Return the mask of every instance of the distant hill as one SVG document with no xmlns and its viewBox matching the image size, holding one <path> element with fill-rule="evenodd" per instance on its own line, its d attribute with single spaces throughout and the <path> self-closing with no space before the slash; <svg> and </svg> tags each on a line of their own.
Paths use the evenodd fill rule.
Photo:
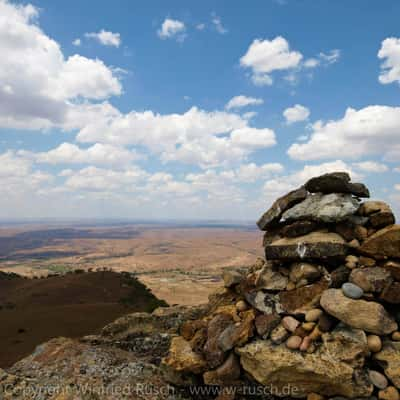
<svg viewBox="0 0 400 400">
<path fill-rule="evenodd" d="M 146 287 L 130 274 L 107 271 L 87 272 L 78 271 L 60 276 L 56 276 L 40 279 L 27 279 L 14 274 L 0 273 L 0 368 L 8 367 L 18 360 L 32 352 L 37 345 L 57 336 L 76 337 L 96 333 L 108 323 L 125 314 L 137 311 L 152 312 L 156 307 L 168 305 L 163 301 L 157 299 Z"/>
</svg>

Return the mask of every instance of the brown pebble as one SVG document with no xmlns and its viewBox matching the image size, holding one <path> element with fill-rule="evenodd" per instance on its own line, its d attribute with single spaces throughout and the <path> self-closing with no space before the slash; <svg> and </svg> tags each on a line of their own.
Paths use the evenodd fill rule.
<svg viewBox="0 0 400 400">
<path fill-rule="evenodd" d="M 331 317 L 326 314 L 322 314 L 319 319 L 318 324 L 319 329 L 323 332 L 327 332 L 330 331 L 334 323 Z"/>
<path fill-rule="evenodd" d="M 308 332 L 313 330 L 316 324 L 315 322 L 306 322 L 302 324 L 302 328 L 306 331 Z"/>
<path fill-rule="evenodd" d="M 282 324 L 285 328 L 286 329 L 291 332 L 294 332 L 298 326 L 299 326 L 300 322 L 294 318 L 290 316 L 287 316 L 282 319 Z"/>
<path fill-rule="evenodd" d="M 294 291 L 292 290 L 296 289 L 296 284 L 293 282 L 289 282 L 287 285 L 286 290 L 289 291 Z"/>
<path fill-rule="evenodd" d="M 318 320 L 323 313 L 324 312 L 320 309 L 312 309 L 308 311 L 307 311 L 305 316 L 305 320 L 308 322 L 314 322 L 318 321 Z"/>
<path fill-rule="evenodd" d="M 318 326 L 316 326 L 312 332 L 311 332 L 309 336 L 311 339 L 312 340 L 316 340 L 320 338 L 322 334 L 322 333 Z"/>
<path fill-rule="evenodd" d="M 368 347 L 371 352 L 379 352 L 382 348 L 382 342 L 380 337 L 376 335 L 370 335 L 367 337 Z"/>
<path fill-rule="evenodd" d="M 360 256 L 359 260 L 359 264 L 362 266 L 369 267 L 374 267 L 376 264 L 376 260 L 375 260 L 372 258 L 367 257 L 363 256 Z"/>
<path fill-rule="evenodd" d="M 359 241 L 364 241 L 368 236 L 368 230 L 364 226 L 358 225 L 357 225 L 354 230 L 356 237 Z"/>
<path fill-rule="evenodd" d="M 310 337 L 308 336 L 304 338 L 300 346 L 300 351 L 307 351 L 312 343 L 312 341 Z"/>
<path fill-rule="evenodd" d="M 286 342 L 286 346 L 290 349 L 294 350 L 299 349 L 300 345 L 301 345 L 303 340 L 301 337 L 297 336 L 291 336 Z"/>
<path fill-rule="evenodd" d="M 380 400 L 399 400 L 400 398 L 399 392 L 394 386 L 390 386 L 383 390 L 381 390 L 379 391 L 378 396 Z"/>
<path fill-rule="evenodd" d="M 386 389 L 388 385 L 388 381 L 386 377 L 386 376 L 379 372 L 374 370 L 370 370 L 369 373 L 369 377 L 372 384 L 379 389 Z"/>
<path fill-rule="evenodd" d="M 392 340 L 395 341 L 400 341 L 400 332 L 398 331 L 397 331 L 393 333 L 392 336 Z"/>
<path fill-rule="evenodd" d="M 309 333 L 308 331 L 304 330 L 302 326 L 298 326 L 294 332 L 293 333 L 294 335 L 299 336 L 303 338 L 307 336 Z"/>
<path fill-rule="evenodd" d="M 351 240 L 349 243 L 348 241 L 348 246 L 352 247 L 353 248 L 359 248 L 360 246 L 360 244 L 358 240 L 356 239 Z"/>
<path fill-rule="evenodd" d="M 247 303 L 243 300 L 239 300 L 236 304 L 236 307 L 239 312 L 245 311 L 249 308 L 248 307 Z"/>
<path fill-rule="evenodd" d="M 324 398 L 324 397 L 316 393 L 309 393 L 307 396 L 307 400 L 323 400 Z"/>
</svg>

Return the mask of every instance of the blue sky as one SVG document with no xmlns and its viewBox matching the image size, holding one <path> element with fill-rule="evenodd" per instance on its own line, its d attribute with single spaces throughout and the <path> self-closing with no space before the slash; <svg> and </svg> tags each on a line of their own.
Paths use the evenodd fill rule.
<svg viewBox="0 0 400 400">
<path fill-rule="evenodd" d="M 398 23 L 399 1 L 366 1 L 261 0 L 250 3 L 226 1 L 149 1 L 145 2 L 117 1 L 77 2 L 35 1 L 31 3 L 0 0 L 0 134 L 1 218 L 66 218 L 99 217 L 221 219 L 254 220 L 276 197 L 301 184 L 311 176 L 334 170 L 348 170 L 354 179 L 368 183 L 373 197 L 389 201 L 398 214 L 400 210 L 400 29 Z"/>
</svg>

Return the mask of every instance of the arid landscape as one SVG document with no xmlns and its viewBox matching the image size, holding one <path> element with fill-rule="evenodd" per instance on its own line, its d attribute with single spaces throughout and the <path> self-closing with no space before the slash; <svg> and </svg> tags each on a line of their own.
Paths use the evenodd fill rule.
<svg viewBox="0 0 400 400">
<path fill-rule="evenodd" d="M 21 226 L 3 226 L 0 230 L 0 270 L 30 277 L 46 276 L 50 274 L 63 274 L 74 269 L 93 270 L 107 268 L 116 271 L 134 272 L 141 282 L 145 283 L 157 297 L 171 304 L 194 304 L 205 303 L 210 292 L 221 284 L 220 272 L 224 268 L 250 265 L 262 253 L 261 244 L 262 233 L 251 225 L 181 225 L 167 224 L 163 225 L 147 224 L 81 225 L 83 224 L 43 225 L 32 224 Z"/>
</svg>

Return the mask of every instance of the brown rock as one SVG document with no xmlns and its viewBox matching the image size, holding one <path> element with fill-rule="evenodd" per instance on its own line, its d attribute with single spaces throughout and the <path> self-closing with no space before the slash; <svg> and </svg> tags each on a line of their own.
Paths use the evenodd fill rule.
<svg viewBox="0 0 400 400">
<path fill-rule="evenodd" d="M 379 352 L 382 348 L 382 342 L 379 336 L 375 335 L 369 335 L 367 338 L 368 346 L 369 350 L 374 353 Z"/>
<path fill-rule="evenodd" d="M 290 316 L 287 316 L 282 319 L 282 324 L 285 328 L 287 330 L 291 332 L 294 332 L 300 324 L 300 322 L 294 318 Z"/>
<path fill-rule="evenodd" d="M 367 201 L 362 204 L 359 210 L 360 215 L 364 215 L 369 217 L 370 224 L 375 228 L 381 228 L 395 223 L 395 219 L 392 211 L 389 205 L 384 202 L 380 201 Z"/>
<path fill-rule="evenodd" d="M 359 264 L 360 266 L 369 267 L 374 267 L 376 264 L 376 260 L 373 259 L 373 258 L 362 256 L 360 256 L 359 259 Z"/>
<path fill-rule="evenodd" d="M 280 304 L 282 308 L 286 313 L 291 314 L 304 313 L 313 308 L 319 305 L 320 296 L 329 286 L 329 281 L 324 278 L 318 282 L 301 288 L 296 289 L 292 291 L 281 292 L 279 295 Z"/>
<path fill-rule="evenodd" d="M 318 326 L 321 331 L 323 332 L 327 332 L 331 330 L 334 324 L 334 320 L 328 315 L 324 313 L 320 316 L 318 323 Z"/>
<path fill-rule="evenodd" d="M 290 273 L 289 277 L 292 282 L 297 283 L 303 279 L 309 282 L 315 281 L 316 279 L 320 278 L 321 274 L 320 269 L 316 265 L 304 262 L 298 262 L 292 264 L 290 268 Z"/>
<path fill-rule="evenodd" d="M 271 333 L 271 339 L 272 343 L 276 344 L 280 344 L 284 342 L 290 335 L 289 331 L 286 330 L 282 324 L 279 324 Z"/>
<path fill-rule="evenodd" d="M 318 225 L 317 223 L 313 221 L 303 220 L 299 220 L 284 226 L 280 229 L 280 235 L 284 237 L 291 237 L 291 238 L 300 236 L 305 235 L 317 229 Z"/>
<path fill-rule="evenodd" d="M 302 187 L 290 192 L 284 196 L 276 200 L 268 211 L 264 213 L 262 217 L 258 220 L 257 224 L 260 230 L 266 230 L 270 227 L 276 225 L 279 221 L 284 211 L 285 211 L 303 200 L 307 197 L 307 191 Z"/>
<path fill-rule="evenodd" d="M 368 230 L 364 226 L 358 225 L 356 227 L 355 225 L 354 232 L 355 238 L 362 242 L 368 237 Z"/>
<path fill-rule="evenodd" d="M 304 337 L 299 349 L 300 349 L 300 351 L 304 352 L 309 350 L 312 344 L 312 340 L 309 336 L 305 336 L 307 337 Z"/>
<path fill-rule="evenodd" d="M 232 352 L 222 365 L 215 370 L 211 371 L 208 371 L 203 374 L 204 383 L 207 385 L 220 385 L 220 386 L 232 384 L 239 379 L 240 375 L 240 365 L 237 357 Z"/>
<path fill-rule="evenodd" d="M 292 336 L 287 339 L 286 344 L 287 348 L 294 350 L 295 350 L 299 349 L 301 344 L 302 344 L 303 339 L 301 337 L 297 336 Z"/>
<path fill-rule="evenodd" d="M 194 336 L 197 330 L 198 330 L 206 326 L 206 322 L 202 320 L 188 320 L 190 321 L 186 321 L 181 325 L 180 330 L 180 335 L 186 340 L 190 341 Z"/>
<path fill-rule="evenodd" d="M 198 354 L 194 352 L 191 348 L 190 344 L 182 337 L 178 336 L 173 338 L 172 339 L 170 348 L 168 356 L 163 360 L 164 364 L 172 368 L 176 371 L 181 372 L 189 372 L 197 374 L 201 373 L 205 370 L 206 366 L 206 361 Z"/>
<path fill-rule="evenodd" d="M 268 336 L 274 328 L 280 324 L 281 318 L 276 314 L 271 314 L 267 315 L 265 314 L 261 314 L 256 317 L 255 322 L 256 332 L 257 330 L 258 335 L 265 337 L 269 337 Z"/>
<path fill-rule="evenodd" d="M 397 388 L 400 388 L 400 342 L 385 341 L 382 350 L 374 355 L 374 357 L 381 365 L 384 370 L 385 374 L 393 383 Z"/>
<path fill-rule="evenodd" d="M 388 261 L 384 263 L 383 267 L 389 271 L 394 279 L 398 281 L 400 281 L 400 262 L 392 261 Z"/>
<path fill-rule="evenodd" d="M 241 282 L 243 278 L 243 274 L 237 270 L 225 269 L 223 272 L 222 276 L 224 283 L 225 288 L 229 288 L 238 284 Z"/>
<path fill-rule="evenodd" d="M 382 400 L 399 400 L 400 398 L 399 392 L 394 386 L 390 386 L 385 389 L 379 391 L 378 396 L 379 399 Z"/>
<path fill-rule="evenodd" d="M 334 270 L 330 273 L 330 287 L 335 288 L 340 288 L 346 281 L 347 283 L 351 271 L 347 267 L 342 265 Z"/>
<path fill-rule="evenodd" d="M 235 306 L 236 306 L 236 308 L 239 312 L 246 311 L 249 307 L 247 303 L 243 300 L 241 300 L 237 302 Z"/>
<path fill-rule="evenodd" d="M 383 389 L 387 388 L 388 384 L 388 380 L 387 379 L 384 375 L 379 372 L 374 370 L 370 370 L 369 373 L 369 378 L 373 385 L 379 389 Z"/>
<path fill-rule="evenodd" d="M 395 218 L 393 213 L 391 212 L 379 212 L 374 214 L 370 215 L 369 219 L 370 223 L 374 228 L 378 229 L 391 225 L 395 223 Z"/>
<path fill-rule="evenodd" d="M 313 232 L 297 238 L 283 238 L 273 242 L 265 247 L 266 259 L 294 260 L 299 259 L 318 259 L 343 258 L 347 255 L 348 247 L 342 237 L 335 233 Z"/>
<path fill-rule="evenodd" d="M 324 400 L 324 397 L 316 393 L 309 393 L 307 396 L 307 400 Z"/>
<path fill-rule="evenodd" d="M 349 279 L 353 284 L 355 284 L 361 288 L 366 292 L 376 292 L 380 293 L 385 287 L 391 284 L 392 280 L 390 272 L 382 268 L 376 267 L 372 267 L 370 268 L 356 269 L 351 272 Z"/>
<path fill-rule="evenodd" d="M 393 225 L 378 231 L 367 239 L 362 245 L 359 250 L 364 254 L 372 257 L 376 259 L 390 257 L 396 258 L 400 258 L 400 225 Z"/>
<path fill-rule="evenodd" d="M 315 308 L 308 311 L 307 312 L 305 315 L 305 320 L 308 322 L 314 322 L 318 321 L 321 316 L 323 313 L 324 312 L 320 309 Z"/>
<path fill-rule="evenodd" d="M 381 299 L 389 303 L 394 304 L 400 304 L 400 282 L 393 282 L 384 289 L 381 295 Z"/>
<path fill-rule="evenodd" d="M 258 289 L 273 290 L 279 291 L 285 289 L 288 283 L 288 278 L 277 271 L 275 271 L 270 267 L 266 267 L 261 270 L 256 281 L 256 285 Z"/>
<path fill-rule="evenodd" d="M 311 331 L 315 328 L 316 324 L 315 322 L 305 322 L 302 324 L 302 328 L 307 332 Z"/>
<path fill-rule="evenodd" d="M 341 290 L 337 289 L 328 289 L 322 294 L 320 303 L 327 313 L 328 313 L 351 327 L 360 329 L 379 335 L 389 334 L 396 330 L 397 330 L 397 324 L 393 318 L 388 314 L 382 305 L 371 301 L 359 300 L 350 299 L 343 294 Z"/>
<path fill-rule="evenodd" d="M 392 340 L 397 342 L 400 341 L 400 332 L 394 332 L 392 335 Z"/>
</svg>

